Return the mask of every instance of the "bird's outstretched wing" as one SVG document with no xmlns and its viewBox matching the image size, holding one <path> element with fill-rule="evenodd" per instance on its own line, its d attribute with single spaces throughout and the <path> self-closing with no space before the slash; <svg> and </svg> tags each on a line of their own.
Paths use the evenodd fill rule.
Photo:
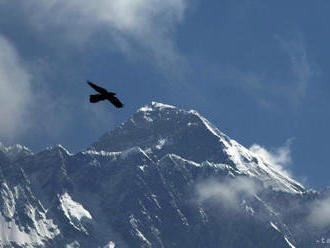
<svg viewBox="0 0 330 248">
<path fill-rule="evenodd" d="M 123 105 L 117 97 L 113 96 L 109 96 L 107 99 L 116 107 L 118 108 L 122 108 L 123 106 Z"/>
<path fill-rule="evenodd" d="M 89 81 L 86 82 L 96 91 L 102 94 L 106 94 L 108 93 L 107 90 L 101 87 L 96 85 L 93 83 Z"/>
</svg>

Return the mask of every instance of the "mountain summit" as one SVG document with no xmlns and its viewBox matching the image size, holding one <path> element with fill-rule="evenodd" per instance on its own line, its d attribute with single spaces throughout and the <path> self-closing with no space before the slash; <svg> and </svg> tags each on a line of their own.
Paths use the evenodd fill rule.
<svg viewBox="0 0 330 248">
<path fill-rule="evenodd" d="M 280 171 L 261 157 L 242 146 L 220 131 L 195 110 L 185 111 L 169 105 L 154 102 L 141 108 L 128 120 L 104 135 L 87 150 L 73 155 L 61 145 L 49 148 L 39 153 L 34 154 L 26 147 L 20 146 L 6 147 L 0 144 L 0 247 L 97 247 L 112 248 L 116 247 L 171 248 L 187 247 L 206 248 L 220 247 L 269 248 L 287 247 L 316 248 L 330 247 L 326 241 L 330 234 L 330 222 L 322 216 L 326 213 L 322 207 L 330 198 L 327 190 L 320 192 L 306 190 L 303 186 Z"/>
<path fill-rule="evenodd" d="M 223 133 L 195 110 L 185 111 L 170 105 L 154 102 L 152 103 L 141 108 L 127 121 L 123 123 L 118 127 L 102 136 L 99 141 L 93 144 L 92 148 L 96 150 L 111 151 L 119 151 L 126 150 L 133 147 L 139 147 L 155 161 L 160 159 L 167 154 L 175 154 L 186 159 L 199 163 L 205 161 L 217 164 L 218 163 L 227 164 L 240 173 L 261 179 L 268 185 L 275 189 L 292 192 L 304 192 L 303 186 L 282 173 L 259 156 L 233 140 Z"/>
</svg>

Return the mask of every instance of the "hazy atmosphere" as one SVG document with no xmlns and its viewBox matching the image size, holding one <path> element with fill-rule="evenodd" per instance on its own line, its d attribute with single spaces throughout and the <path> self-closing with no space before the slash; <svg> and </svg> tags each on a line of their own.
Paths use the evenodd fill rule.
<svg viewBox="0 0 330 248">
<path fill-rule="evenodd" d="M 86 149 L 102 135 L 129 118 L 137 109 L 153 101 L 169 104 L 185 109 L 195 109 L 223 132 L 308 187 L 320 189 L 330 185 L 330 166 L 328 158 L 330 147 L 330 100 L 330 68 L 329 45 L 330 2 L 325 0 L 315 1 L 275 1 L 249 0 L 233 1 L 167 0 L 130 0 L 66 1 L 62 0 L 38 1 L 0 0 L 0 142 L 6 145 L 22 144 L 36 152 L 60 143 L 73 153 Z M 93 91 L 86 83 L 87 79 L 117 93 L 125 108 L 117 109 L 108 103 L 89 104 L 88 97 Z M 254 194 L 259 189 L 249 182 L 243 182 L 247 189 L 234 187 L 238 193 L 251 188 Z M 225 186 L 218 184 L 215 188 L 216 193 L 227 193 Z M 320 203 L 315 209 L 329 210 Z M 203 184 L 198 191 L 205 197 Z M 212 197 L 213 192 L 207 192 L 206 198 Z M 314 220 L 321 217 L 315 212 Z M 229 202 L 235 202 L 236 198 L 230 198 Z"/>
</svg>

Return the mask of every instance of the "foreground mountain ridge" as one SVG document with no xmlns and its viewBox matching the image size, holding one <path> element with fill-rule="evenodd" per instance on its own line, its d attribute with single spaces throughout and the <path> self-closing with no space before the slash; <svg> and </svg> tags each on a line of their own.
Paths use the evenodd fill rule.
<svg viewBox="0 0 330 248">
<path fill-rule="evenodd" d="M 85 151 L 73 154 L 60 145 L 48 149 L 34 155 L 28 148 L 19 145 L 11 147 L 0 146 L 0 177 L 1 181 L 0 196 L 0 247 L 245 247 L 330 247 L 327 241 L 330 231 L 329 225 L 319 225 L 311 220 L 313 206 L 330 195 L 328 191 L 318 192 L 307 190 L 299 183 L 289 177 L 260 157 L 244 147 L 221 132 L 195 110 L 185 111 L 170 105 L 153 102 L 138 110 L 131 118 L 103 136 Z"/>
</svg>

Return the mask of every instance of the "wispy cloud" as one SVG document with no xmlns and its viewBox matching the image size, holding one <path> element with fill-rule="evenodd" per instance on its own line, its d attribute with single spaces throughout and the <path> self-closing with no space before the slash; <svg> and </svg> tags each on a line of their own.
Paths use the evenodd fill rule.
<svg viewBox="0 0 330 248">
<path fill-rule="evenodd" d="M 71 30 L 72 26 L 78 27 L 79 25 L 81 28 L 86 24 L 90 24 L 85 28 L 88 29 L 92 26 L 101 24 L 110 26 L 118 30 L 137 34 L 146 32 L 146 30 L 151 29 L 156 26 L 162 24 L 171 24 L 182 19 L 185 8 L 185 0 L 171 0 L 167 1 L 153 0 L 141 0 L 137 1 L 131 0 L 98 0 L 97 2 L 79 1 L 74 1 L 54 0 L 43 2 L 33 0 L 25 4 L 26 11 L 31 11 L 30 14 L 34 14 L 33 19 L 46 21 L 38 24 L 34 23 L 41 29 L 51 25 L 66 26 Z M 85 30 L 77 30 L 81 32 Z"/>
<path fill-rule="evenodd" d="M 253 144 L 249 149 L 256 154 L 261 157 L 264 161 L 273 166 L 278 170 L 284 174 L 288 176 L 290 176 L 290 174 L 287 168 L 292 162 L 291 151 L 291 146 L 293 139 L 291 138 L 286 141 L 284 145 L 278 148 L 270 150 L 268 150 L 264 147 L 261 146 L 257 144 Z"/>
<path fill-rule="evenodd" d="M 254 57 L 251 58 L 251 64 L 250 68 L 241 68 L 234 66 L 221 67 L 221 71 L 217 66 L 214 70 L 211 65 L 208 65 L 209 74 L 234 87 L 238 87 L 243 90 L 244 94 L 250 97 L 261 107 L 268 110 L 281 109 L 280 106 L 284 104 L 293 109 L 301 106 L 308 94 L 308 90 L 312 83 L 319 73 L 319 68 L 312 58 L 308 57 L 308 50 L 301 33 L 296 33 L 292 38 L 288 38 L 278 35 L 274 36 L 275 45 L 269 48 L 272 52 L 268 51 L 262 51 L 268 55 L 273 55 L 275 50 L 277 54 L 273 61 L 264 61 L 270 65 L 264 67 L 260 66 L 254 67 Z"/>
<path fill-rule="evenodd" d="M 31 76 L 25 66 L 16 50 L 9 40 L 0 34 L 0 111 L 0 136 L 9 140 L 19 133 L 23 131 L 27 126 L 26 120 L 28 116 L 28 111 L 33 97 L 31 89 Z"/>
<path fill-rule="evenodd" d="M 219 181 L 215 179 L 210 179 L 202 182 L 196 185 L 196 190 L 199 201 L 203 202 L 206 201 L 212 201 L 219 204 L 224 207 L 228 209 L 235 209 L 239 206 L 240 200 L 257 194 L 260 190 L 260 186 L 255 183 L 252 179 L 244 177 L 236 177 L 236 178 L 221 180 L 223 181 Z"/>
<path fill-rule="evenodd" d="M 290 61 L 291 69 L 294 79 L 292 83 L 294 87 L 289 95 L 291 99 L 294 106 L 300 105 L 306 95 L 306 92 L 310 84 L 312 79 L 315 74 L 315 65 L 308 58 L 306 49 L 306 45 L 305 45 L 301 34 L 297 34 L 294 39 L 285 39 L 277 34 L 275 37 L 279 42 L 281 46 L 287 54 Z"/>
<path fill-rule="evenodd" d="M 185 64 L 185 60 L 178 51 L 174 40 L 175 26 L 183 20 L 186 7 L 186 0 L 171 0 L 167 1 L 157 0 L 99 0 L 95 2 L 88 1 L 60 0 L 43 1 L 31 0 L 20 4 L 27 20 L 33 28 L 34 32 L 41 32 L 43 39 L 68 40 L 73 41 L 76 46 L 81 46 L 91 39 L 94 42 L 102 42 L 107 43 L 109 48 L 113 49 L 114 46 L 128 56 L 139 54 L 154 61 L 150 62 L 157 66 L 162 70 L 168 72 L 177 73 L 178 65 Z M 55 32 L 61 31 L 61 36 L 54 35 Z M 52 33 L 49 38 L 45 33 Z M 103 41 L 93 36 L 102 37 Z"/>
</svg>

